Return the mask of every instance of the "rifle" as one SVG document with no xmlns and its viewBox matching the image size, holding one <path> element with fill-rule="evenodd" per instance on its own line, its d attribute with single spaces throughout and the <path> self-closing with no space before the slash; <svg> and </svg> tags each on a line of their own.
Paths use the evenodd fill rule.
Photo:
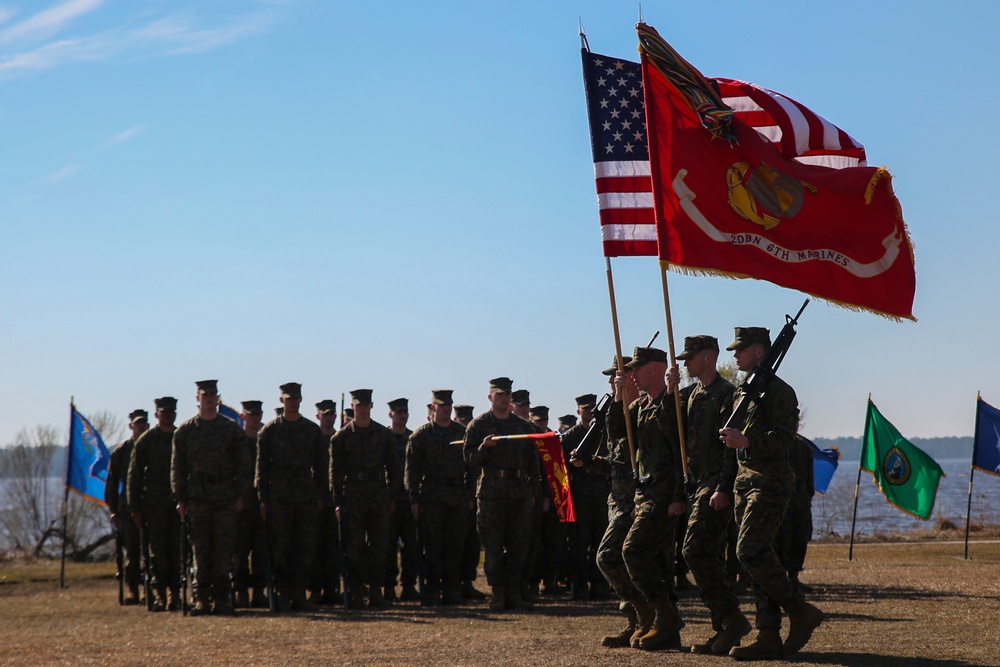
<svg viewBox="0 0 1000 667">
<path fill-rule="evenodd" d="M 188 605 L 188 564 L 186 522 L 186 518 L 182 517 L 180 523 L 180 537 L 179 541 L 180 559 L 180 573 L 181 605 L 182 615 L 186 616 L 189 610 Z"/>
<path fill-rule="evenodd" d="M 571 459 L 576 459 L 588 465 L 592 462 L 605 432 L 607 414 L 611 404 L 611 395 L 606 393 L 601 398 L 594 410 L 592 422 L 580 443 L 570 454 Z"/>
<path fill-rule="evenodd" d="M 271 535 L 271 531 L 268 531 L 267 523 L 264 524 L 265 536 L 265 541 L 268 551 L 268 567 L 265 576 L 266 595 L 268 602 L 268 608 L 271 613 L 280 613 L 280 603 L 276 585 L 275 555 Z"/>
<path fill-rule="evenodd" d="M 153 605 L 153 601 L 151 581 L 151 569 L 147 529 L 143 526 L 140 530 L 140 538 L 143 563 L 143 584 L 146 607 L 148 611 L 152 611 Z"/>
<path fill-rule="evenodd" d="M 116 573 L 116 577 L 118 585 L 118 605 L 124 605 L 124 593 L 123 548 L 123 530 L 116 520 L 114 533 L 115 537 Z"/>
<path fill-rule="evenodd" d="M 767 384 L 776 372 L 789 348 L 796 334 L 795 327 L 799 318 L 810 300 L 807 298 L 794 318 L 786 314 L 786 322 L 779 334 L 762 360 L 747 376 L 740 385 L 737 392 L 738 397 L 734 405 L 733 411 L 726 423 L 725 428 L 744 428 L 750 402 L 758 400 L 763 394 Z M 737 451 L 737 457 L 741 460 L 745 460 L 746 452 L 742 449 Z"/>
</svg>

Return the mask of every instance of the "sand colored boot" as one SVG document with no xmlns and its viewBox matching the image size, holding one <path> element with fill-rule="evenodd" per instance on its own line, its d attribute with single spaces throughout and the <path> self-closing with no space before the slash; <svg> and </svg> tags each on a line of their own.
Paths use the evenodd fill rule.
<svg viewBox="0 0 1000 667">
<path fill-rule="evenodd" d="M 711 653 L 725 655 L 735 646 L 739 646 L 743 637 L 750 633 L 752 626 L 748 620 L 739 609 L 737 609 L 723 618 L 724 629 L 719 632 L 716 639 L 711 645 Z"/>
<path fill-rule="evenodd" d="M 627 625 L 619 634 L 606 636 L 602 638 L 601 644 L 606 647 L 613 648 L 622 648 L 630 646 L 632 636 L 635 632 L 638 626 L 638 616 L 634 607 L 629 603 L 625 603 L 624 611 L 626 616 Z"/>
<path fill-rule="evenodd" d="M 674 605 L 666 596 L 657 600 L 655 604 L 655 619 L 650 630 L 639 638 L 639 649 L 646 650 L 679 649 L 679 630 L 683 627 L 683 623 Z"/>
<path fill-rule="evenodd" d="M 729 655 L 738 660 L 774 660 L 783 658 L 783 647 L 778 628 L 763 628 L 758 631 L 756 639 L 748 645 L 735 647 L 730 650 Z"/>
<path fill-rule="evenodd" d="M 813 632 L 824 620 L 823 612 L 815 606 L 803 601 L 792 610 L 788 612 L 790 627 L 788 637 L 784 644 L 785 655 L 791 655 L 803 648 L 809 640 Z"/>
<path fill-rule="evenodd" d="M 506 588 L 502 585 L 494 585 L 492 588 L 492 596 L 489 605 L 490 611 L 497 612 L 503 612 L 506 608 Z"/>
<path fill-rule="evenodd" d="M 630 638 L 630 646 L 634 648 L 639 648 L 641 638 L 651 630 L 655 619 L 655 607 L 643 598 L 637 598 L 628 602 L 635 608 L 637 616 L 637 624 L 635 630 Z"/>
</svg>

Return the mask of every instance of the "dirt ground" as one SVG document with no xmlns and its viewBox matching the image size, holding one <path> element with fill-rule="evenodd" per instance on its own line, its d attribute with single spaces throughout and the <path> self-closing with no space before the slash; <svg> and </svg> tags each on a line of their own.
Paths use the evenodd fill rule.
<svg viewBox="0 0 1000 667">
<path fill-rule="evenodd" d="M 252 609 L 233 617 L 184 617 L 176 613 L 150 614 L 142 607 L 118 607 L 112 564 L 67 564 L 67 588 L 58 589 L 58 563 L 0 562 L 0 665 L 450 665 L 536 665 L 549 667 L 588 665 L 732 665 L 731 658 L 675 653 L 646 653 L 631 649 L 604 649 L 599 637 L 623 626 L 615 602 L 572 602 L 566 595 L 546 598 L 532 612 L 492 614 L 483 603 L 456 608 L 422 608 L 412 602 L 381 611 L 348 611 L 338 607 L 323 608 L 320 612 L 276 615 Z M 849 562 L 847 544 L 812 545 L 802 580 L 814 589 L 808 598 L 824 610 L 827 619 L 806 647 L 790 660 L 799 664 L 903 667 L 952 667 L 1000 664 L 1000 542 L 972 543 L 967 561 L 960 542 L 855 545 L 853 561 Z M 706 612 L 695 592 L 684 592 L 678 607 L 687 624 L 681 635 L 686 645 L 711 635 Z M 744 595 L 744 612 L 752 614 L 751 598 Z"/>
</svg>

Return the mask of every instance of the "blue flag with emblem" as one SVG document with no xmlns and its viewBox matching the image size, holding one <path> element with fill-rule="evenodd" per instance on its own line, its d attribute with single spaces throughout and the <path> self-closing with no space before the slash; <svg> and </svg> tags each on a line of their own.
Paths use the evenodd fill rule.
<svg viewBox="0 0 1000 667">
<path fill-rule="evenodd" d="M 105 505 L 104 492 L 110 455 L 100 435 L 87 419 L 71 405 L 71 417 L 69 441 L 67 456 L 67 477 L 66 486 L 92 501 Z"/>
<path fill-rule="evenodd" d="M 809 444 L 813 454 L 814 486 L 815 491 L 821 494 L 826 493 L 839 464 L 840 452 L 836 447 L 827 449 L 821 449 L 810 440 L 802 438 Z"/>
<path fill-rule="evenodd" d="M 973 459 L 973 467 L 989 474 L 1000 476 L 1000 411 L 978 397 L 977 402 L 977 413 L 975 431 Z"/>
</svg>

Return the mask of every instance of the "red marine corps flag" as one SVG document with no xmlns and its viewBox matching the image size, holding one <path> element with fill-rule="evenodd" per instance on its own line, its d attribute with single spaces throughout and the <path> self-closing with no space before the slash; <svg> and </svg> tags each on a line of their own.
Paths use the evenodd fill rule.
<svg viewBox="0 0 1000 667">
<path fill-rule="evenodd" d="M 845 133 L 787 97 L 737 81 L 707 79 L 681 57 L 649 26 L 638 24 L 654 207 L 657 223 L 658 253 L 662 265 L 692 272 L 761 279 L 855 309 L 870 311 L 894 319 L 912 319 L 915 278 L 912 248 L 887 169 L 864 166 L 864 149 Z M 768 115 L 797 119 L 802 133 L 776 137 Z"/>
</svg>

